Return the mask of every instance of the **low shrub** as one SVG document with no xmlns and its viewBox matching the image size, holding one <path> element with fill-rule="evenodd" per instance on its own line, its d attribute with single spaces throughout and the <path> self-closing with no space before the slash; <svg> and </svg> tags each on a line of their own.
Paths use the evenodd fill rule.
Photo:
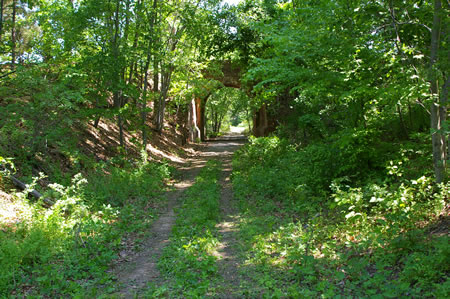
<svg viewBox="0 0 450 299">
<path fill-rule="evenodd" d="M 143 163 L 137 167 L 118 168 L 111 165 L 95 174 L 89 175 L 87 180 L 80 175 L 75 176 L 70 185 L 51 184 L 50 189 L 43 194 L 56 200 L 55 205 L 49 209 L 42 208 L 41 202 L 32 203 L 27 200 L 25 192 L 17 194 L 19 200 L 26 203 L 27 211 L 15 224 L 1 225 L 0 238 L 0 296 L 4 297 L 45 296 L 49 297 L 76 296 L 86 297 L 95 296 L 95 290 L 101 287 L 106 291 L 114 289 L 112 274 L 105 272 L 116 256 L 128 234 L 142 235 L 155 217 L 158 199 L 164 180 L 169 174 L 167 166 L 148 163 Z"/>
<path fill-rule="evenodd" d="M 420 143 L 409 142 L 400 146 L 392 154 L 393 149 L 387 149 L 376 154 L 370 147 L 383 147 L 382 142 L 375 143 L 370 134 L 362 136 L 356 131 L 341 132 L 325 142 L 314 143 L 299 149 L 289 145 L 276 137 L 253 139 L 234 156 L 233 187 L 243 215 L 240 228 L 249 276 L 253 278 L 254 297 L 321 297 L 325 298 L 346 297 L 446 297 L 449 291 L 448 274 L 450 270 L 447 229 L 449 183 L 438 185 L 430 178 L 428 169 L 418 170 L 414 165 L 428 159 L 429 153 Z"/>
</svg>

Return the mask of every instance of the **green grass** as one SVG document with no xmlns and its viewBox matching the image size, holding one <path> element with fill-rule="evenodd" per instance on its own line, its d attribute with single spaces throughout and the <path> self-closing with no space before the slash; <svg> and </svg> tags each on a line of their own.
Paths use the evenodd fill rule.
<svg viewBox="0 0 450 299">
<path fill-rule="evenodd" d="M 219 242 L 218 233 L 215 226 L 218 220 L 219 214 L 220 186 L 218 182 L 222 167 L 218 161 L 209 161 L 206 166 L 202 169 L 195 182 L 188 190 L 182 204 L 177 210 L 177 219 L 173 229 L 169 244 L 164 250 L 158 265 L 162 274 L 168 281 L 167 285 L 157 286 L 150 286 L 145 295 L 151 298 L 158 297 L 167 297 L 200 298 L 213 292 L 212 286 L 218 277 L 217 271 L 216 258 L 213 254 Z"/>
<path fill-rule="evenodd" d="M 251 297 L 279 298 L 284 297 L 304 298 L 321 296 L 325 298 L 346 297 L 366 297 L 375 296 L 399 298 L 403 296 L 432 297 L 443 298 L 448 291 L 448 236 L 433 236 L 428 233 L 429 227 L 406 230 L 405 225 L 392 221 L 382 224 L 376 217 L 347 222 L 338 222 L 328 215 L 320 215 L 312 219 L 298 219 L 291 204 L 274 207 L 268 200 L 254 200 L 250 210 L 246 199 L 240 203 L 242 214 L 239 228 L 245 262 L 241 269 L 243 276 L 251 278 L 241 289 L 242 294 Z"/>
<path fill-rule="evenodd" d="M 253 298 L 399 298 L 403 297 L 438 298 L 448 297 L 450 287 L 448 276 L 450 268 L 449 259 L 448 235 L 439 231 L 448 230 L 445 207 L 450 185 L 438 186 L 425 176 L 415 180 L 388 176 L 384 182 L 378 183 L 368 180 L 354 187 L 347 186 L 336 181 L 329 190 L 325 190 L 314 197 L 301 194 L 305 186 L 292 187 L 293 182 L 306 180 L 295 176 L 288 166 L 296 162 L 276 153 L 283 150 L 277 145 L 265 148 L 266 153 L 251 154 L 262 149 L 255 143 L 248 146 L 235 155 L 233 182 L 241 213 L 239 228 L 239 239 L 243 242 L 241 253 L 245 261 L 241 268 L 242 274 L 250 279 L 241 286 L 241 295 Z M 305 152 L 291 152 L 290 156 L 301 155 Z M 316 164 L 303 166 L 309 169 L 320 166 Z M 265 180 L 257 180 L 261 173 L 265 173 Z M 268 165 L 278 172 L 263 169 Z"/>
<path fill-rule="evenodd" d="M 0 293 L 0 297 L 12 298 L 33 297 L 96 297 L 98 291 L 109 293 L 114 291 L 114 277 L 107 272 L 112 261 L 117 258 L 117 254 L 132 236 L 134 244 L 138 246 L 146 230 L 156 217 L 158 206 L 162 203 L 160 195 L 163 187 L 163 181 L 168 175 L 167 168 L 163 165 L 158 165 L 143 163 L 137 167 L 127 166 L 123 168 L 118 168 L 111 165 L 89 176 L 88 181 L 79 176 L 75 177 L 70 185 L 66 186 L 55 184 L 45 193 L 58 201 L 51 209 L 43 209 L 40 203 L 31 203 L 22 195 L 18 194 L 18 201 L 22 202 L 25 217 L 21 217 L 20 222 L 2 226 L 0 232 Z"/>
</svg>

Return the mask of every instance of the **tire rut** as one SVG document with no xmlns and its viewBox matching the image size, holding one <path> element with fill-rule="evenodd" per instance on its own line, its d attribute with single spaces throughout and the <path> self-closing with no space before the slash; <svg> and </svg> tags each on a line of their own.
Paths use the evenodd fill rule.
<svg viewBox="0 0 450 299">
<path fill-rule="evenodd" d="M 219 143 L 216 147 L 222 148 L 223 152 L 221 159 L 223 166 L 223 170 L 222 177 L 219 183 L 222 185 L 220 202 L 221 220 L 216 226 L 220 235 L 221 243 L 216 253 L 218 260 L 218 272 L 222 279 L 216 287 L 218 294 L 214 297 L 219 298 L 228 299 L 239 298 L 239 293 L 242 277 L 240 274 L 240 266 L 243 262 L 239 254 L 239 240 L 237 236 L 239 220 L 240 215 L 238 209 L 233 201 L 233 192 L 231 180 L 232 166 L 232 155 L 238 147 L 244 143 L 236 139 L 234 143 L 230 141 L 226 144 Z"/>
<path fill-rule="evenodd" d="M 173 185 L 173 190 L 167 192 L 167 206 L 165 210 L 153 224 L 150 230 L 150 237 L 144 242 L 142 251 L 137 252 L 130 256 L 126 262 L 120 264 L 115 271 L 120 287 L 119 296 L 126 297 L 135 294 L 146 287 L 149 282 L 158 283 L 164 283 L 160 275 L 157 265 L 159 259 L 164 248 L 168 244 L 171 231 L 176 219 L 174 210 L 183 194 L 194 182 L 195 178 L 202 167 L 204 163 L 197 161 L 196 158 L 189 162 L 190 166 L 185 166 L 179 169 L 183 177 Z"/>
<path fill-rule="evenodd" d="M 234 151 L 244 143 L 245 139 L 241 137 L 231 137 L 209 143 L 207 147 L 201 150 L 198 156 L 190 159 L 186 165 L 178 169 L 181 174 L 181 179 L 173 185 L 174 190 L 167 192 L 167 208 L 153 224 L 150 230 L 150 236 L 143 244 L 143 250 L 128 257 L 127 261 L 121 263 L 114 269 L 120 286 L 117 294 L 122 298 L 137 294 L 147 286 L 150 282 L 157 285 L 164 285 L 165 279 L 160 275 L 157 264 L 163 250 L 167 246 L 176 217 L 174 210 L 179 205 L 179 200 L 187 189 L 192 186 L 198 173 L 205 165 L 208 160 L 213 159 L 221 160 L 225 165 L 221 182 L 222 186 L 221 197 L 221 211 L 225 221 L 218 225 L 222 238 L 223 249 L 217 253 L 223 257 L 219 263 L 220 274 L 226 279 L 227 285 L 239 286 L 238 266 L 233 245 L 236 240 L 231 228 L 226 225 L 233 226 L 233 215 L 235 211 L 232 208 L 232 192 L 230 179 L 231 171 L 231 158 Z M 220 298 L 234 298 L 225 296 Z"/>
<path fill-rule="evenodd" d="M 233 202 L 233 193 L 230 178 L 231 172 L 230 163 L 224 164 L 225 168 L 223 173 L 223 177 L 221 183 L 222 187 L 221 196 L 221 208 L 222 221 L 216 225 L 221 236 L 221 245 L 217 253 L 219 258 L 218 265 L 219 269 L 219 273 L 223 280 L 223 285 L 218 287 L 220 292 L 217 298 L 236 298 L 239 288 L 241 280 L 239 269 L 242 262 L 239 257 L 238 250 L 238 240 L 237 236 L 238 230 L 239 213 Z"/>
</svg>

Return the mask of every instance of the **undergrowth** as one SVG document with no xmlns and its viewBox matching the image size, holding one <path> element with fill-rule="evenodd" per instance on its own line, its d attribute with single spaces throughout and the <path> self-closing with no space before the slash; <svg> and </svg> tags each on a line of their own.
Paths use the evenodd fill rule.
<svg viewBox="0 0 450 299">
<path fill-rule="evenodd" d="M 169 170 L 166 164 L 159 165 L 144 161 L 119 168 L 113 165 L 101 165 L 96 172 L 88 174 L 86 179 L 77 174 L 69 185 L 52 184 L 44 195 L 57 201 L 51 209 L 43 208 L 41 202 L 32 202 L 26 198 L 26 192 L 14 194 L 15 201 L 22 203 L 25 209 L 15 223 L 0 224 L 0 290 L 0 297 L 19 298 L 36 296 L 56 298 L 61 297 L 96 297 L 99 290 L 110 292 L 114 291 L 113 275 L 107 271 L 121 248 L 127 243 L 130 236 L 138 240 L 151 223 L 161 202 L 159 195 L 163 187 L 163 182 L 169 175 Z M 140 242 L 133 242 L 137 247 Z"/>
<path fill-rule="evenodd" d="M 450 269 L 448 239 L 448 206 L 449 185 L 436 185 L 423 169 L 416 168 L 422 159 L 428 159 L 428 152 L 422 152 L 421 144 L 410 144 L 399 146 L 399 152 L 383 164 L 380 157 L 368 155 L 363 149 L 353 154 L 344 146 L 336 157 L 330 157 L 325 153 L 333 151 L 334 144 L 314 144 L 302 149 L 297 149 L 274 137 L 270 138 L 251 139 L 250 143 L 235 154 L 233 180 L 235 195 L 238 200 L 242 214 L 239 228 L 246 261 L 242 268 L 252 280 L 248 288 L 242 288 L 242 296 L 272 298 L 397 298 L 401 297 L 432 298 L 448 298 L 450 287 L 448 277 Z M 369 163 L 362 166 L 367 172 L 351 176 L 362 160 Z M 356 155 L 353 160 L 347 159 L 344 166 L 339 159 Z M 384 166 L 384 174 L 379 170 Z"/>
<path fill-rule="evenodd" d="M 211 159 L 201 171 L 194 184 L 187 191 L 181 207 L 177 209 L 177 219 L 172 231 L 170 243 L 164 250 L 158 265 L 162 273 L 169 281 L 169 285 L 159 286 L 150 286 L 145 295 L 151 298 L 164 297 L 202 298 L 211 291 L 211 287 L 217 276 L 216 258 L 213 254 L 219 242 L 217 236 L 216 224 L 219 216 L 220 187 L 218 181 L 221 170 L 221 164 L 217 161 Z"/>
</svg>

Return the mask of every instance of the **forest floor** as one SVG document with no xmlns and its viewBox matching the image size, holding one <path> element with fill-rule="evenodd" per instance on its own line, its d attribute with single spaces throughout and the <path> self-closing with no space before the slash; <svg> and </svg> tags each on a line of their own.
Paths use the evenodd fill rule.
<svg viewBox="0 0 450 299">
<path fill-rule="evenodd" d="M 204 147 L 199 149 L 193 157 L 186 159 L 186 163 L 178 168 L 177 177 L 171 188 L 166 194 L 167 204 L 150 230 L 148 239 L 143 244 L 143 249 L 138 252 L 122 252 L 120 262 L 116 264 L 113 270 L 116 274 L 120 287 L 117 288 L 119 297 L 126 297 L 141 294 L 149 284 L 159 286 L 168 284 L 167 278 L 163 277 L 158 268 L 158 262 L 161 257 L 164 248 L 168 245 L 172 230 L 177 217 L 175 210 L 179 207 L 187 189 L 193 185 L 199 173 L 209 160 L 216 160 L 221 162 L 223 168 L 219 183 L 221 187 L 220 196 L 220 221 L 216 226 L 221 241 L 214 254 L 218 261 L 218 272 L 221 278 L 216 287 L 220 293 L 219 298 L 233 298 L 239 284 L 238 266 L 240 263 L 237 252 L 236 225 L 237 217 L 237 210 L 231 202 L 233 195 L 230 177 L 232 172 L 231 165 L 232 155 L 246 140 L 244 136 L 238 135 L 226 136 L 211 141 Z"/>
</svg>

